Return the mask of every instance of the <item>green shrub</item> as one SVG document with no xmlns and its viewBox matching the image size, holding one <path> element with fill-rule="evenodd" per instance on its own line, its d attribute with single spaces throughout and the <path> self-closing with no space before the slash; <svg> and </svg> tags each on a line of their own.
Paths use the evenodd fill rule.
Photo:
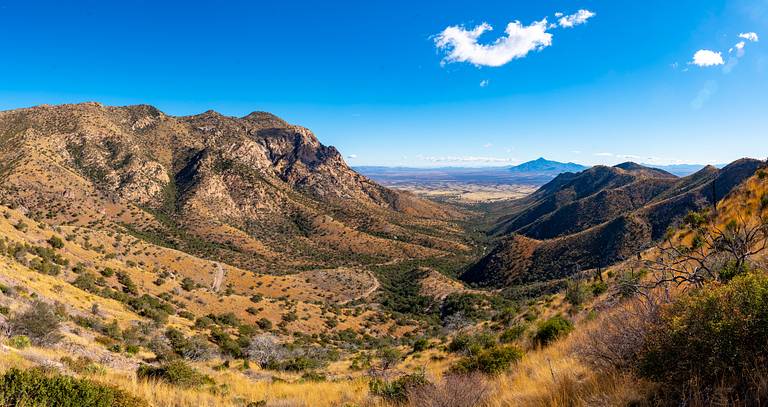
<svg viewBox="0 0 768 407">
<path fill-rule="evenodd" d="M 768 193 L 764 194 L 763 194 L 760 200 L 760 205 L 761 209 L 768 209 Z"/>
<path fill-rule="evenodd" d="M 638 365 L 641 375 L 667 385 L 671 388 L 693 388 L 706 392 L 726 382 L 740 400 L 750 400 L 750 394 L 757 394 L 760 384 L 753 379 L 765 374 L 763 366 L 768 356 L 768 275 L 752 273 L 735 277 L 728 285 L 706 287 L 688 295 L 681 297 L 662 312 L 660 323 L 652 327 L 641 351 Z"/>
<path fill-rule="evenodd" d="M 402 376 L 392 381 L 385 381 L 379 378 L 372 379 L 369 384 L 371 394 L 381 397 L 388 401 L 395 403 L 403 403 L 407 401 L 409 392 L 417 388 L 431 385 L 424 372 L 418 372 Z"/>
<path fill-rule="evenodd" d="M 114 387 L 101 384 L 85 379 L 79 379 L 68 376 L 48 374 L 39 369 L 25 370 L 10 368 L 0 379 L 0 405 L 9 406 L 43 407 L 48 406 L 71 407 L 134 407 L 149 406 L 145 401 Z"/>
<path fill-rule="evenodd" d="M 591 296 L 591 292 L 590 287 L 580 281 L 569 281 L 567 285 L 565 295 L 565 299 L 572 305 L 577 306 L 582 304 L 588 300 Z"/>
<path fill-rule="evenodd" d="M 607 291 L 608 287 L 607 283 L 603 281 L 598 281 L 594 283 L 593 283 L 591 287 L 591 291 L 593 296 L 598 296 L 603 293 Z"/>
<path fill-rule="evenodd" d="M 429 341 L 425 338 L 419 338 L 414 342 L 412 350 L 414 352 L 421 352 L 427 349 L 429 345 Z"/>
<path fill-rule="evenodd" d="M 684 223 L 694 229 L 698 228 L 707 223 L 706 218 L 700 213 L 691 211 L 684 217 Z"/>
<path fill-rule="evenodd" d="M 262 318 L 257 321 L 257 325 L 263 330 L 271 330 L 273 326 L 272 322 L 268 319 L 264 318 Z"/>
<path fill-rule="evenodd" d="M 533 339 L 535 344 L 541 346 L 545 346 L 570 333 L 574 328 L 572 323 L 568 320 L 559 315 L 557 315 L 552 317 L 540 324 L 536 333 Z"/>
<path fill-rule="evenodd" d="M 502 343 L 509 343 L 514 341 L 520 339 L 527 329 L 525 325 L 517 324 L 503 331 L 499 337 L 499 341 Z"/>
<path fill-rule="evenodd" d="M 6 342 L 7 345 L 17 349 L 24 349 L 31 346 L 31 342 L 28 336 L 22 335 L 16 335 L 9 338 Z"/>
<path fill-rule="evenodd" d="M 461 373 L 480 372 L 488 374 L 497 374 L 505 371 L 514 363 L 518 362 L 522 358 L 523 353 L 519 348 L 512 346 L 496 346 L 480 351 L 479 353 L 468 356 L 458 361 L 450 369 L 455 373 Z"/>
<path fill-rule="evenodd" d="M 481 351 L 481 350 L 493 347 L 496 343 L 495 338 L 491 335 L 487 333 L 478 333 L 474 335 L 462 334 L 456 335 L 449 344 L 447 348 L 449 352 L 465 354 L 475 354 Z"/>
<path fill-rule="evenodd" d="M 191 291 L 197 287 L 197 285 L 194 280 L 188 277 L 184 277 L 181 282 L 181 288 L 186 291 Z"/>
<path fill-rule="evenodd" d="M 452 293 L 445 298 L 441 309 L 441 319 L 444 320 L 449 317 L 460 313 L 463 317 L 473 321 L 488 318 L 488 313 L 486 310 L 487 296 L 473 293 Z"/>
<path fill-rule="evenodd" d="M 397 365 L 402 359 L 402 355 L 400 351 L 396 348 L 389 347 L 385 347 L 378 350 L 376 354 L 380 361 L 382 369 L 388 369 L 393 367 Z"/>
<path fill-rule="evenodd" d="M 150 365 L 142 365 L 137 370 L 137 377 L 141 379 L 150 379 L 164 381 L 171 384 L 183 387 L 197 387 L 209 384 L 214 384 L 213 380 L 209 377 L 201 373 L 181 360 L 175 360 L 157 367 Z"/>
<path fill-rule="evenodd" d="M 64 243 L 63 243 L 62 239 L 54 235 L 49 238 L 47 242 L 55 249 L 60 249 L 64 247 Z"/>
</svg>

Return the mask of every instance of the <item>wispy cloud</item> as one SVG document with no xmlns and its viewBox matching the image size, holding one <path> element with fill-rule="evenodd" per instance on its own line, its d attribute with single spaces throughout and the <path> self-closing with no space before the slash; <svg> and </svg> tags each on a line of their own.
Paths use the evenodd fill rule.
<svg viewBox="0 0 768 407">
<path fill-rule="evenodd" d="M 595 156 L 606 157 L 610 157 L 614 156 L 614 154 L 609 152 L 599 152 L 594 154 Z"/>
<path fill-rule="evenodd" d="M 708 67 L 712 66 L 723 65 L 724 61 L 721 53 L 710 50 L 705 49 L 701 49 L 694 54 L 693 59 L 691 63 L 700 67 Z"/>
<path fill-rule="evenodd" d="M 560 17 L 558 21 L 558 26 L 565 28 L 569 28 L 586 23 L 588 19 L 594 17 L 597 13 L 584 9 L 579 9 L 576 13 L 566 16 L 561 13 L 556 13 L 556 18 L 557 17 Z M 559 16 L 557 14 L 561 14 Z"/>
<path fill-rule="evenodd" d="M 480 84 L 479 85 L 480 87 L 484 87 L 483 88 L 488 86 L 489 84 L 489 80 L 481 80 Z"/>
<path fill-rule="evenodd" d="M 482 146 L 485 148 L 490 148 L 494 145 L 491 143 L 486 143 Z"/>
<path fill-rule="evenodd" d="M 498 67 L 506 64 L 515 59 L 523 58 L 533 51 L 539 51 L 551 45 L 553 36 L 547 29 L 558 27 L 568 28 L 584 23 L 596 14 L 588 10 L 580 10 L 576 13 L 566 16 L 561 14 L 557 24 L 549 24 L 546 18 L 524 26 L 520 21 L 513 21 L 507 24 L 503 35 L 491 43 L 483 44 L 479 42 L 480 36 L 494 29 L 491 25 L 485 22 L 470 29 L 459 25 L 447 27 L 433 38 L 438 50 L 446 53 L 440 64 L 467 62 L 479 67 L 481 66 Z"/>
<path fill-rule="evenodd" d="M 347 158 L 352 159 L 356 159 L 358 156 L 355 154 L 349 154 L 347 157 Z"/>
<path fill-rule="evenodd" d="M 440 157 L 432 156 L 418 156 L 416 157 L 426 161 L 435 162 L 452 162 L 475 163 L 503 163 L 515 161 L 510 158 L 495 157 L 479 156 L 438 156 Z"/>
<path fill-rule="evenodd" d="M 748 32 L 744 33 L 740 33 L 738 36 L 740 38 L 748 40 L 752 42 L 758 42 L 759 40 L 759 36 L 754 32 Z"/>
</svg>

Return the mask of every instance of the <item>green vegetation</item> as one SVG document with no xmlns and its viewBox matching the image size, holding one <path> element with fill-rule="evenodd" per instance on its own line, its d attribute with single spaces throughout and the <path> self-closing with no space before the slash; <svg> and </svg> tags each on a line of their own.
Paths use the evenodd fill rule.
<svg viewBox="0 0 768 407">
<path fill-rule="evenodd" d="M 7 339 L 6 342 L 7 345 L 17 349 L 24 349 L 31 346 L 31 341 L 28 336 L 22 335 L 16 335 Z"/>
<path fill-rule="evenodd" d="M 507 370 L 515 363 L 522 359 L 523 353 L 519 348 L 512 346 L 493 346 L 489 348 L 484 349 L 465 357 L 454 364 L 451 368 L 452 372 L 457 373 L 462 373 L 481 372 L 487 374 L 498 374 Z"/>
<path fill-rule="evenodd" d="M 373 378 L 369 383 L 369 387 L 371 394 L 381 397 L 389 402 L 400 403 L 405 403 L 408 398 L 409 392 L 417 388 L 430 385 L 430 384 L 424 372 L 418 372 L 412 374 L 404 375 L 392 381 L 388 381 L 378 378 Z"/>
<path fill-rule="evenodd" d="M 96 383 L 86 379 L 79 379 L 62 375 L 50 374 L 38 369 L 22 370 L 11 368 L 0 377 L 0 404 L 6 406 L 45 407 L 49 406 L 72 407 L 134 407 L 149 406 L 145 401 L 113 387 Z"/>
<path fill-rule="evenodd" d="M 199 372 L 181 360 L 175 360 L 156 367 L 151 365 L 143 365 L 138 368 L 136 373 L 138 378 L 143 379 L 160 380 L 175 385 L 183 387 L 198 387 L 206 385 L 214 384 L 213 380 L 209 377 Z"/>
<path fill-rule="evenodd" d="M 540 324 L 536 333 L 533 339 L 534 343 L 540 346 L 546 346 L 558 339 L 567 335 L 575 328 L 571 322 L 560 315 L 557 315 L 552 317 Z"/>
<path fill-rule="evenodd" d="M 762 361 L 768 360 L 768 349 L 765 345 L 768 341 L 768 276 L 762 273 L 753 273 L 735 277 L 729 284 L 722 286 L 708 286 L 680 298 L 663 312 L 659 323 L 651 328 L 639 357 L 638 367 L 641 375 L 662 383 L 672 396 L 680 400 L 686 398 L 690 392 L 715 394 L 719 387 L 726 386 L 733 400 L 748 400 L 760 391 L 758 377 L 765 377 L 766 371 Z"/>
</svg>

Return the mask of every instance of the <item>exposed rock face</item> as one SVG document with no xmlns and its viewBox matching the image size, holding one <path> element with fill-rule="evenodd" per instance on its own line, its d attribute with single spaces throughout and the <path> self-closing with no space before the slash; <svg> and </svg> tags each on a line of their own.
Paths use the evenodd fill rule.
<svg viewBox="0 0 768 407">
<path fill-rule="evenodd" d="M 720 170 L 709 165 L 691 176 L 680 178 L 661 170 L 648 168 L 634 163 L 626 163 L 613 167 L 597 166 L 576 174 L 562 174 L 530 196 L 515 202 L 509 209 L 509 214 L 500 219 L 493 231 L 501 236 L 508 235 L 496 248 L 467 271 L 461 278 L 481 285 L 502 287 L 511 285 L 564 278 L 579 270 L 607 266 L 635 255 L 663 237 L 667 229 L 690 211 L 697 211 L 709 207 L 723 198 L 765 163 L 757 160 L 741 159 Z"/>
<path fill-rule="evenodd" d="M 431 255 L 458 247 L 455 242 L 423 235 L 419 243 L 406 243 L 377 236 L 381 228 L 406 235 L 406 229 L 421 223 L 439 224 L 457 213 L 436 204 L 380 186 L 349 168 L 336 148 L 322 145 L 309 129 L 289 124 L 270 113 L 254 112 L 242 118 L 227 117 L 212 111 L 185 117 L 169 116 L 150 106 L 109 107 L 94 103 L 73 105 L 47 106 L 0 112 L 0 158 L 2 162 L 0 191 L 4 200 L 18 204 L 26 204 L 60 222 L 70 221 L 68 211 L 84 211 L 97 217 L 111 211 L 125 218 L 118 222 L 139 233 L 151 233 L 169 245 L 194 246 L 211 253 L 226 251 L 230 259 L 242 265 L 269 264 L 268 256 L 285 251 L 288 259 L 327 257 L 338 249 L 333 240 L 344 239 L 371 247 L 366 255 L 390 256 L 393 252 L 413 252 Z M 320 221 L 327 215 L 337 223 Z M 136 208 L 141 208 L 142 216 L 136 215 Z"/>
</svg>

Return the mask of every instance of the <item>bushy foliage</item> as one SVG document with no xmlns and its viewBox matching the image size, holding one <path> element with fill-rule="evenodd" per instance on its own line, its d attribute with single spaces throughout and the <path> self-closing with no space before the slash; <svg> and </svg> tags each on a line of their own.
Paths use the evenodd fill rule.
<svg viewBox="0 0 768 407">
<path fill-rule="evenodd" d="M 383 297 L 381 303 L 385 308 L 394 312 L 415 316 L 426 315 L 429 310 L 434 308 L 435 304 L 432 297 L 422 295 L 420 282 L 425 273 L 421 270 L 415 268 L 413 269 L 395 270 L 385 273 L 381 273 L 379 276 L 382 286 Z"/>
<path fill-rule="evenodd" d="M 471 293 L 450 293 L 444 300 L 441 310 L 441 319 L 444 320 L 452 315 L 461 313 L 464 317 L 474 321 L 480 319 L 484 319 L 488 317 L 488 313 L 485 308 L 486 304 L 486 295 Z"/>
<path fill-rule="evenodd" d="M 209 384 L 213 384 L 213 380 L 209 377 L 201 373 L 181 360 L 175 360 L 159 366 L 145 365 L 140 366 L 137 370 L 137 377 L 141 379 L 150 379 L 164 381 L 171 384 L 183 387 L 197 387 Z"/>
<path fill-rule="evenodd" d="M 505 371 L 522 358 L 523 353 L 519 348 L 512 346 L 494 346 L 470 355 L 456 362 L 451 368 L 451 372 L 463 374 L 474 372 L 479 372 L 487 374 L 497 374 Z"/>
<path fill-rule="evenodd" d="M 755 374 L 768 360 L 768 294 L 768 275 L 752 273 L 735 277 L 729 284 L 722 286 L 712 285 L 680 298 L 662 312 L 661 320 L 649 333 L 639 357 L 639 371 L 644 376 L 685 391 L 695 386 L 700 391 L 706 392 L 726 383 L 738 394 L 737 398 L 749 400 L 756 390 Z"/>
<path fill-rule="evenodd" d="M 536 333 L 533 339 L 536 344 L 540 346 L 546 346 L 558 339 L 565 336 L 571 332 L 574 328 L 572 323 L 560 315 L 557 315 L 552 317 L 540 324 Z"/>
<path fill-rule="evenodd" d="M 27 336 L 35 345 L 48 345 L 57 342 L 61 336 L 59 332 L 60 322 L 60 318 L 53 305 L 40 301 L 35 301 L 28 309 L 12 317 L 9 322 L 11 331 L 14 335 L 22 335 Z"/>
<path fill-rule="evenodd" d="M 390 347 L 384 347 L 377 351 L 376 355 L 380 361 L 381 367 L 386 370 L 391 368 L 397 365 L 402 359 L 402 355 L 400 351 L 396 348 Z"/>
<path fill-rule="evenodd" d="M 422 337 L 415 340 L 413 344 L 412 350 L 414 353 L 421 352 L 425 350 L 429 347 L 429 341 L 425 338 Z"/>
<path fill-rule="evenodd" d="M 527 328 L 525 325 L 517 324 L 505 330 L 500 334 L 499 339 L 500 343 L 509 343 L 514 341 L 520 339 L 525 332 Z"/>
<path fill-rule="evenodd" d="M 47 242 L 55 249 L 60 249 L 64 247 L 64 244 L 62 239 L 57 236 L 54 235 L 49 238 Z"/>
<path fill-rule="evenodd" d="M 458 353 L 466 355 L 476 354 L 485 349 L 491 348 L 496 344 L 496 340 L 491 334 L 481 332 L 474 335 L 470 335 L 465 333 L 461 333 L 455 336 L 449 344 L 447 348 L 449 352 Z"/>
<path fill-rule="evenodd" d="M 371 394 L 381 397 L 388 401 L 395 403 L 403 403 L 407 401 L 410 392 L 421 387 L 431 385 L 424 372 L 417 372 L 412 374 L 404 375 L 392 381 L 388 381 L 378 378 L 374 378 L 369 382 L 369 386 Z"/>
<path fill-rule="evenodd" d="M 116 388 L 96 383 L 86 379 L 79 379 L 67 376 L 48 374 L 39 369 L 25 370 L 10 368 L 0 379 L 0 405 L 11 406 L 44 407 L 48 406 L 71 407 L 134 407 L 149 406 L 145 401 Z"/>
<path fill-rule="evenodd" d="M 591 289 L 588 285 L 581 281 L 577 280 L 573 280 L 568 282 L 565 293 L 565 299 L 572 305 L 577 306 L 582 304 L 590 298 L 592 294 Z"/>
<path fill-rule="evenodd" d="M 691 211 L 684 217 L 684 223 L 693 229 L 699 228 L 700 227 L 707 223 L 707 218 L 700 213 Z"/>
</svg>

